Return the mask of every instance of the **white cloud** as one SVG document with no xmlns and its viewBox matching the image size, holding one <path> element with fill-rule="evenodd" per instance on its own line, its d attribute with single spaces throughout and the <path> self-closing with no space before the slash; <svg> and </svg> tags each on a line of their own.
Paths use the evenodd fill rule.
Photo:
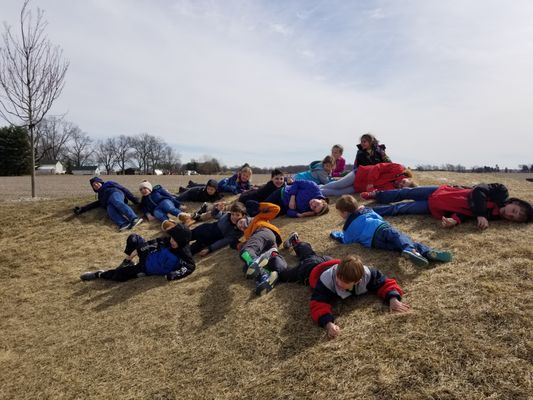
<svg viewBox="0 0 533 400">
<path fill-rule="evenodd" d="M 533 123 L 529 115 L 532 108 L 533 30 L 533 3 L 516 1 L 511 8 L 497 2 L 475 1 L 388 3 L 377 1 L 365 7 L 347 2 L 283 2 L 121 1 L 60 2 L 44 0 L 38 4 L 46 10 L 50 40 L 62 46 L 71 63 L 64 92 L 54 108 L 55 113 L 69 112 L 68 118 L 94 137 L 149 132 L 175 144 L 185 159 L 211 153 L 230 165 L 250 161 L 260 166 L 307 162 L 323 157 L 334 143 L 345 144 L 347 160 L 353 159 L 355 145 L 361 133 L 372 130 L 386 144 L 393 159 L 411 164 L 422 163 L 500 164 L 514 167 L 522 162 L 530 163 Z M 19 5 L 12 1 L 0 4 L 1 17 L 15 24 Z"/>
</svg>

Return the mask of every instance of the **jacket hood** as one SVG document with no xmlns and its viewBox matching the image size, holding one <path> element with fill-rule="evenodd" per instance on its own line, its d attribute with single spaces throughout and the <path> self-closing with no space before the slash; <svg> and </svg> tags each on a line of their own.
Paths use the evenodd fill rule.
<svg viewBox="0 0 533 400">
<path fill-rule="evenodd" d="M 104 182 L 100 177 L 96 177 L 96 176 L 94 177 L 89 180 L 91 186 L 91 188 L 94 182 L 99 182 L 103 184 Z M 93 188 L 93 191 L 97 192 L 98 191 Z"/>
<path fill-rule="evenodd" d="M 216 190 L 218 187 L 218 182 L 214 179 L 209 179 L 206 184 L 206 186 L 214 187 Z"/>
</svg>

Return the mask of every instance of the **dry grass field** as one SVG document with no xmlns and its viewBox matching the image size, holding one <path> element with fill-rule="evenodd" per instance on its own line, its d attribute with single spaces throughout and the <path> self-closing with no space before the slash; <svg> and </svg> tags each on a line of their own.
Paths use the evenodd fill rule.
<svg viewBox="0 0 533 400">
<path fill-rule="evenodd" d="M 341 302 L 334 308 L 343 333 L 336 341 L 326 340 L 324 331 L 312 323 L 308 310 L 309 288 L 294 284 L 281 284 L 261 299 L 252 294 L 252 283 L 244 279 L 236 250 L 226 249 L 199 260 L 195 273 L 181 281 L 167 282 L 164 277 L 147 277 L 120 284 L 105 282 L 80 282 L 81 271 L 118 266 L 127 232 L 119 233 L 100 209 L 72 218 L 71 207 L 94 199 L 86 177 L 38 177 L 39 202 L 16 200 L 28 196 L 29 178 L 0 178 L 2 201 L 0 205 L 0 357 L 0 399 L 384 399 L 532 399 L 533 244 L 531 226 L 494 221 L 486 232 L 479 232 L 472 223 L 445 231 L 430 217 L 394 217 L 389 221 L 416 239 L 454 252 L 454 262 L 429 268 L 418 268 L 391 252 L 365 249 L 358 245 L 343 246 L 329 239 L 328 232 L 342 225 L 335 211 L 321 217 L 296 220 L 281 218 L 275 220 L 285 235 L 295 229 L 320 252 L 339 257 L 352 253 L 397 279 L 406 292 L 405 299 L 415 311 L 406 315 L 390 315 L 379 299 L 371 295 Z M 512 195 L 533 201 L 533 184 L 520 175 L 417 173 L 420 184 L 444 183 L 469 184 L 499 181 L 509 186 Z M 150 177 L 173 191 L 190 177 Z M 158 235 L 158 223 L 144 223 L 134 231 L 151 238 Z M 140 177 L 112 177 L 135 190 Z M 297 263 L 294 254 L 285 253 L 290 264 Z"/>
</svg>

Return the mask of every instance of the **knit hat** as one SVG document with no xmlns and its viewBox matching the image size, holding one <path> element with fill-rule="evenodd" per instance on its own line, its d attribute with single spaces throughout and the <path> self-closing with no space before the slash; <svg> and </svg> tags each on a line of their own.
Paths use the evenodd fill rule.
<svg viewBox="0 0 533 400">
<path fill-rule="evenodd" d="M 191 232 L 189 228 L 182 224 L 175 224 L 177 225 L 166 232 L 178 243 L 178 248 L 182 248 L 188 245 L 191 238 Z"/>
<path fill-rule="evenodd" d="M 89 182 L 90 182 L 92 188 L 93 184 L 93 183 L 98 182 L 102 184 L 105 182 L 99 177 L 95 176 L 96 177 L 91 178 Z M 96 193 L 96 191 L 93 186 L 93 189 Z"/>
<path fill-rule="evenodd" d="M 153 189 L 152 185 L 149 181 L 145 180 L 143 180 L 139 185 L 139 190 L 143 189 L 144 188 L 148 189 L 150 191 L 154 190 Z"/>
</svg>

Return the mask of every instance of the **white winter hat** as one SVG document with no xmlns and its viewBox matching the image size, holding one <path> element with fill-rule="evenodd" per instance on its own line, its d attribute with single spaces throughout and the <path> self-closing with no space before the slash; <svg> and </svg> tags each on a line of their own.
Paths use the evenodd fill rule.
<svg viewBox="0 0 533 400">
<path fill-rule="evenodd" d="M 144 188 L 148 189 L 148 190 L 152 191 L 153 188 L 151 183 L 149 181 L 145 180 L 139 184 L 139 190 L 140 190 Z"/>
</svg>

